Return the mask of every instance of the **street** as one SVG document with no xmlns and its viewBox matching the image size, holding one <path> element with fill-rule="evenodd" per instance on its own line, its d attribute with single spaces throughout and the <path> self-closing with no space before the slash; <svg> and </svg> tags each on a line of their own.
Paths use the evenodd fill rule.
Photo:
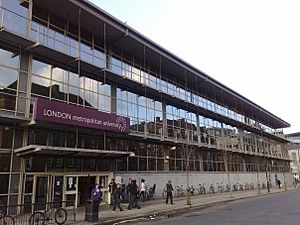
<svg viewBox="0 0 300 225">
<path fill-rule="evenodd" d="M 299 189 L 295 191 L 285 192 L 276 194 L 266 195 L 248 199 L 240 200 L 224 204 L 215 205 L 215 206 L 204 209 L 200 211 L 192 212 L 180 216 L 169 218 L 154 218 L 142 221 L 134 221 L 135 225 L 153 224 L 158 225 L 176 224 L 185 225 L 252 225 L 300 225 L 300 194 Z"/>
</svg>

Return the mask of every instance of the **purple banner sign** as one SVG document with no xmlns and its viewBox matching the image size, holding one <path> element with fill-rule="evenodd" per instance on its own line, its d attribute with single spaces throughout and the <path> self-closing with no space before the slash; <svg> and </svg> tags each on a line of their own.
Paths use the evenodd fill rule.
<svg viewBox="0 0 300 225">
<path fill-rule="evenodd" d="M 51 101 L 46 99 L 40 98 L 36 98 L 34 105 L 34 112 L 33 116 L 34 120 L 44 121 L 75 126 L 82 127 L 104 130 L 115 132 L 124 133 L 130 133 L 130 119 L 127 117 L 120 116 L 113 114 L 106 113 L 91 109 L 81 107 L 56 101 Z"/>
</svg>

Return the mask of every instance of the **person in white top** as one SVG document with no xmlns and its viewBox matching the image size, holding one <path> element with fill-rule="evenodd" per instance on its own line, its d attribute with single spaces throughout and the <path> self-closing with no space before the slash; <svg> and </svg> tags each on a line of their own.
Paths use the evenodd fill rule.
<svg viewBox="0 0 300 225">
<path fill-rule="evenodd" d="M 143 203 L 144 201 L 145 203 L 145 201 L 146 195 L 145 197 L 146 193 L 146 184 L 144 179 L 141 179 L 140 191 Z"/>
</svg>

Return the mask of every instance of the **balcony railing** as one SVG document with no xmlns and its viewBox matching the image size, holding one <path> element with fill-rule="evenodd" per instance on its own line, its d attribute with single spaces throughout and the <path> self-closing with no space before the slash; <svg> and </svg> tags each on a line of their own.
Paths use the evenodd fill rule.
<svg viewBox="0 0 300 225">
<path fill-rule="evenodd" d="M 220 105 L 193 93 L 185 88 L 177 84 L 170 80 L 158 78 L 158 75 L 150 73 L 145 70 L 139 69 L 127 62 L 120 60 L 122 57 L 115 55 L 105 55 L 102 48 L 93 44 L 93 45 L 88 41 L 81 39 L 65 30 L 51 24 L 45 25 L 48 22 L 37 18 L 30 20 L 4 8 L 0 8 L 0 26 L 10 32 L 22 37 L 41 44 L 47 47 L 71 56 L 75 58 L 79 58 L 85 62 L 100 68 L 108 67 L 106 68 L 114 73 L 150 87 L 152 88 L 193 104 L 204 108 L 208 110 L 248 125 L 252 127 L 259 128 L 268 133 L 275 134 L 277 131 L 255 121 Z M 6 110 L 13 110 L 14 103 L 3 102 L 2 104 Z M 174 139 L 184 139 L 178 134 L 174 135 Z M 192 140 L 196 142 L 196 138 Z"/>
</svg>

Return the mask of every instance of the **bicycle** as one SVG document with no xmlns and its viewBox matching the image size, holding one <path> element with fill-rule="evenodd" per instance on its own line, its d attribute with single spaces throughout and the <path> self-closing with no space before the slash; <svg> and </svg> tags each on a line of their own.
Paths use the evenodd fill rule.
<svg viewBox="0 0 300 225">
<path fill-rule="evenodd" d="M 54 220 L 57 225 L 63 225 L 67 220 L 67 212 L 64 208 L 58 207 L 59 208 L 52 207 L 51 208 L 45 211 L 37 211 L 32 214 L 29 220 L 29 224 L 32 225 L 44 225 L 48 223 L 49 221 L 53 221 Z"/>
<path fill-rule="evenodd" d="M 15 222 L 13 217 L 5 214 L 3 210 L 0 210 L 0 221 L 2 221 L 2 223 L 0 224 L 7 225 L 15 225 Z"/>
<path fill-rule="evenodd" d="M 209 193 L 212 194 L 216 193 L 215 190 L 214 185 L 212 183 L 209 188 Z"/>
<path fill-rule="evenodd" d="M 201 194 L 206 194 L 206 190 L 204 182 L 203 184 L 199 184 L 198 193 Z"/>
<path fill-rule="evenodd" d="M 156 184 L 155 184 L 151 187 L 146 189 L 146 193 L 145 191 L 146 196 L 146 200 L 151 200 L 152 199 L 153 200 L 154 199 L 154 195 L 156 187 Z"/>
<path fill-rule="evenodd" d="M 183 185 L 179 185 L 181 186 L 175 186 L 174 196 L 177 197 L 184 197 L 185 192 L 184 191 Z"/>
<path fill-rule="evenodd" d="M 162 194 L 163 199 L 165 199 L 167 195 L 167 188 L 165 187 L 164 189 L 163 187 Z"/>
</svg>

